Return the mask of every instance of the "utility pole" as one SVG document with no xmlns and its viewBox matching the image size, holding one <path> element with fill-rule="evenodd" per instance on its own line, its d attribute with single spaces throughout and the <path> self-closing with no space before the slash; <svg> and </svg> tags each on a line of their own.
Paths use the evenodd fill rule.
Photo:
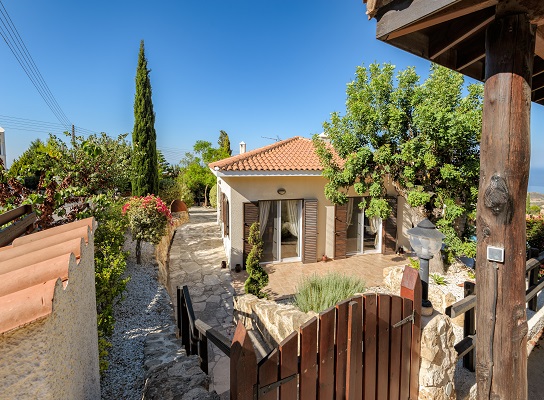
<svg viewBox="0 0 544 400">
<path fill-rule="evenodd" d="M 75 143 L 75 128 L 74 124 L 72 124 L 71 139 L 72 149 L 72 153 L 74 161 L 76 161 Z"/>
</svg>

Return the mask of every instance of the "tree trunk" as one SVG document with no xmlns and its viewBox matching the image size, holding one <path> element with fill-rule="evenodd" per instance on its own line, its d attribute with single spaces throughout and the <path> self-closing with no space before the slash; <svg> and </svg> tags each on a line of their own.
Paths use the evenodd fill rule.
<svg viewBox="0 0 544 400">
<path fill-rule="evenodd" d="M 136 261 L 139 266 L 141 263 L 141 239 L 137 239 L 136 246 Z"/>
<path fill-rule="evenodd" d="M 208 205 L 208 194 L 207 196 L 208 190 L 208 185 L 205 186 L 204 195 L 204 207 L 207 207 Z"/>
<path fill-rule="evenodd" d="M 477 233 L 478 241 L 476 265 L 477 296 L 476 349 L 477 399 L 527 400 L 527 324 L 525 296 L 525 208 L 529 169 L 531 84 L 535 37 L 527 15 L 523 14 L 503 14 L 487 27 L 486 42 L 486 77 L 484 97 L 479 189 L 477 209 Z M 504 252 L 504 262 L 492 261 L 501 257 L 487 257 L 488 246 L 498 247 Z"/>
</svg>

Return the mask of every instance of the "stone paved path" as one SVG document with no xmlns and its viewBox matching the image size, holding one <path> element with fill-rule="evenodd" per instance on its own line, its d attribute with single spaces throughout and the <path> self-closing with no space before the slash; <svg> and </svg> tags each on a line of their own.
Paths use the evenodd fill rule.
<svg viewBox="0 0 544 400">
<path fill-rule="evenodd" d="M 221 332 L 231 339 L 234 333 L 233 316 L 233 290 L 230 271 L 226 269 L 221 269 L 221 261 L 226 259 L 220 234 L 220 229 L 216 222 L 216 211 L 197 207 L 189 209 L 190 222 L 178 228 L 171 247 L 169 268 L 170 276 L 169 293 L 176 293 L 176 286 L 188 285 L 196 318 L 200 319 Z M 229 359 L 216 346 L 209 343 L 209 367 L 211 383 L 210 390 L 216 390 L 224 399 L 229 397 Z"/>
</svg>

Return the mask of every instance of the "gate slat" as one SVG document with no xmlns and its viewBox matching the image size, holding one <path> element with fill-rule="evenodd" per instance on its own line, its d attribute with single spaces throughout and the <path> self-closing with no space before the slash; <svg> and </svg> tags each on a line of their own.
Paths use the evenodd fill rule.
<svg viewBox="0 0 544 400">
<path fill-rule="evenodd" d="M 401 358 L 400 389 L 400 399 L 408 399 L 410 395 L 410 375 L 411 353 L 412 329 L 412 324 L 405 324 L 401 326 L 402 334 Z M 403 298 L 403 308 L 402 319 L 411 315 L 413 302 L 409 299 Z"/>
<path fill-rule="evenodd" d="M 361 304 L 357 301 L 352 301 L 349 303 L 348 314 L 348 336 L 347 359 L 347 364 L 346 397 L 348 399 L 361 399 L 362 395 L 362 378 L 361 374 L 362 366 L 362 311 Z"/>
<path fill-rule="evenodd" d="M 336 331 L 336 364 L 335 385 L 336 399 L 341 400 L 345 399 L 346 387 L 347 347 L 347 340 L 348 328 L 347 324 L 348 316 L 348 307 L 350 300 L 344 300 L 336 305 L 337 312 Z"/>
<path fill-rule="evenodd" d="M 334 398 L 334 343 L 336 320 L 336 309 L 332 307 L 319 314 L 319 352 L 318 381 L 318 400 L 329 400 Z"/>
<path fill-rule="evenodd" d="M 300 383 L 299 387 L 301 400 L 313 400 L 317 399 L 317 318 L 314 317 L 300 327 L 300 335 L 301 349 L 300 353 L 301 358 L 300 365 Z"/>
<path fill-rule="evenodd" d="M 364 341 L 363 347 L 364 351 L 364 379 L 363 381 L 364 399 L 369 400 L 374 400 L 376 395 L 376 350 L 377 312 L 377 300 L 375 294 L 364 295 L 364 333 L 363 331 Z"/>
<path fill-rule="evenodd" d="M 398 328 L 391 327 L 390 357 L 389 386 L 389 400 L 400 400 L 399 396 L 401 353 L 402 326 L 396 327 Z M 402 309 L 403 303 L 401 298 L 397 296 L 392 296 L 391 307 L 391 324 L 393 325 L 402 320 Z"/>
<path fill-rule="evenodd" d="M 282 379 L 298 373 L 298 332 L 294 331 L 279 344 L 280 360 L 280 379 Z M 297 377 L 280 386 L 280 393 L 279 400 L 297 400 Z"/>
<path fill-rule="evenodd" d="M 230 352 L 230 396 L 231 400 L 241 400 L 252 399 L 254 386 L 257 382 L 257 362 L 254 348 L 250 338 L 245 328 L 241 322 L 238 323 L 233 339 Z"/>
<path fill-rule="evenodd" d="M 387 400 L 388 396 L 389 367 L 390 339 L 390 313 L 391 299 L 390 295 L 382 294 L 377 296 L 378 302 L 378 323 L 377 340 L 378 344 L 377 353 L 378 358 L 377 363 L 377 400 Z"/>
<path fill-rule="evenodd" d="M 278 381 L 279 351 L 275 348 L 264 358 L 259 362 L 258 367 L 258 376 L 259 388 L 262 388 L 264 386 Z M 278 389 L 276 388 L 265 394 L 259 397 L 259 400 L 276 400 L 277 398 Z"/>
</svg>

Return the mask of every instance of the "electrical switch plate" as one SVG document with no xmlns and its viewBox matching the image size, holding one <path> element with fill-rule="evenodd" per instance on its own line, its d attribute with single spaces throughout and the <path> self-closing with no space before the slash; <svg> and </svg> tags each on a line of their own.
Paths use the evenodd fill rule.
<svg viewBox="0 0 544 400">
<path fill-rule="evenodd" d="M 489 261 L 493 261 L 501 263 L 505 262 L 504 261 L 504 248 L 497 247 L 491 246 L 487 246 L 487 260 Z"/>
</svg>

